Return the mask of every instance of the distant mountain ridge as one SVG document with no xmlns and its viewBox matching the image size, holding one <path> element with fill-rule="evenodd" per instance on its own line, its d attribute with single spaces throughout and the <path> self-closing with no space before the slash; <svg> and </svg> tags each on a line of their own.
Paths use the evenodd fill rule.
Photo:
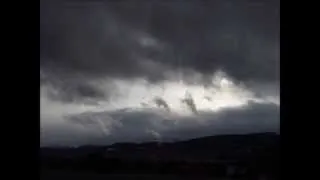
<svg viewBox="0 0 320 180">
<path fill-rule="evenodd" d="M 254 133 L 256 134 L 234 135 L 223 135 L 209 136 L 200 138 L 196 138 L 184 141 L 172 142 L 155 142 L 157 141 L 140 143 L 117 143 L 106 146 L 81 146 L 76 148 L 58 147 L 60 148 L 47 147 L 40 150 L 42 156 L 51 156 L 68 157 L 86 155 L 95 153 L 105 157 L 132 158 L 148 158 L 157 156 L 166 159 L 170 158 L 177 159 L 179 158 L 184 159 L 223 159 L 230 158 L 234 156 L 244 156 L 248 155 L 254 151 L 261 150 L 265 148 L 278 145 L 281 136 L 274 133 Z"/>
<path fill-rule="evenodd" d="M 217 176 L 224 177 L 228 175 L 230 170 L 234 169 L 231 174 L 244 177 L 255 176 L 261 176 L 258 174 L 268 174 L 273 177 L 278 176 L 279 170 L 280 135 L 273 133 L 255 133 L 257 134 L 235 135 L 227 135 L 211 136 L 192 139 L 185 141 L 160 143 L 156 142 L 132 143 L 117 143 L 107 146 L 83 146 L 76 148 L 40 148 L 41 165 L 42 171 L 47 172 L 53 170 L 58 170 L 64 172 L 95 172 L 111 174 L 152 174 L 156 173 L 165 174 L 178 174 L 182 175 L 191 174 L 208 174 L 211 176 Z"/>
</svg>

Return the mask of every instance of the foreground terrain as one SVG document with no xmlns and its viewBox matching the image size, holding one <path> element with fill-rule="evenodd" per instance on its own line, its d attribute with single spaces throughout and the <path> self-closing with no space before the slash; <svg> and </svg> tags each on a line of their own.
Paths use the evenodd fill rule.
<svg viewBox="0 0 320 180">
<path fill-rule="evenodd" d="M 271 179 L 277 179 L 279 175 L 279 147 L 280 139 L 279 135 L 271 133 L 262 133 L 260 134 L 236 135 L 229 135 L 205 137 L 180 142 L 168 143 L 149 142 L 143 143 L 119 143 L 108 146 L 86 146 L 75 148 L 41 148 L 41 179 L 122 179 L 209 179 L 259 179 L 263 177 Z"/>
</svg>

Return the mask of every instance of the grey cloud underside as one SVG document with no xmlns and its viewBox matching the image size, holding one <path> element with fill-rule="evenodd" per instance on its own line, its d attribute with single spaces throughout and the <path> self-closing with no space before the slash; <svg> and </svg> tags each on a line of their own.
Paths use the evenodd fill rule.
<svg viewBox="0 0 320 180">
<path fill-rule="evenodd" d="M 166 78 L 165 74 L 167 70 L 176 70 L 178 66 L 187 69 L 191 69 L 206 75 L 211 75 L 214 71 L 221 69 L 235 79 L 240 81 L 271 82 L 278 81 L 279 45 L 279 1 L 273 0 L 247 0 L 243 1 L 219 0 L 211 1 L 174 1 L 170 2 L 156 1 L 119 1 L 92 2 L 86 1 L 70 2 L 42 1 L 40 12 L 41 69 L 45 71 L 52 71 L 61 75 L 66 74 L 81 74 L 87 77 L 99 77 L 103 76 L 124 78 L 141 77 L 154 81 Z"/>
<path fill-rule="evenodd" d="M 258 132 L 279 132 L 279 107 L 273 104 L 259 104 L 253 103 L 246 107 L 238 108 L 230 108 L 216 113 L 210 112 L 200 112 L 196 118 L 188 117 L 182 117 L 175 119 L 165 118 L 154 111 L 139 111 L 121 110 L 109 112 L 88 112 L 72 116 L 66 117 L 66 121 L 71 125 L 76 126 L 81 126 L 94 129 L 93 133 L 89 134 L 73 132 L 69 129 L 58 127 L 51 127 L 42 137 L 43 144 L 52 145 L 58 143 L 66 145 L 77 144 L 107 144 L 115 142 L 132 141 L 143 141 L 159 139 L 165 141 L 178 140 L 218 134 L 236 134 Z M 157 133 L 159 137 L 155 137 L 150 131 Z M 101 120 L 105 127 L 101 127 L 101 122 L 98 122 L 97 119 Z M 68 138 L 63 139 L 65 134 L 68 134 Z"/>
</svg>

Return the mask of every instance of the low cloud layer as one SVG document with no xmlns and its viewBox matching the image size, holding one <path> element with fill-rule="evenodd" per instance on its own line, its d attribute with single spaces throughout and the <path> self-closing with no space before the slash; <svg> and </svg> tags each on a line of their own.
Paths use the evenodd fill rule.
<svg viewBox="0 0 320 180">
<path fill-rule="evenodd" d="M 121 111 L 81 113 L 76 115 L 65 117 L 66 121 L 64 123 L 66 127 L 74 127 L 72 128 L 62 128 L 59 126 L 51 126 L 44 129 L 42 139 L 43 145 L 66 145 L 101 144 L 108 144 L 116 142 L 138 142 L 152 140 L 169 141 L 180 140 L 204 136 L 220 134 L 236 134 L 260 132 L 279 132 L 279 110 L 277 106 L 273 104 L 263 104 L 251 103 L 247 107 L 239 108 L 230 108 L 216 113 L 210 112 L 199 112 L 199 115 L 195 117 L 180 117 L 166 114 L 164 111 L 149 111 L 145 110 L 137 111 Z M 68 134 L 67 138 L 64 134 Z M 73 137 L 71 141 L 70 137 Z"/>
<path fill-rule="evenodd" d="M 162 141 L 170 141 L 219 134 L 226 134 L 260 132 L 270 131 L 275 132 L 279 132 L 279 100 L 276 96 L 274 100 L 267 97 L 262 98 L 258 98 L 248 91 L 227 83 L 227 79 L 220 84 L 206 90 L 198 86 L 191 86 L 180 84 L 176 82 L 169 82 L 161 87 L 154 85 L 144 83 L 144 81 L 118 81 L 113 82 L 107 81 L 105 85 L 114 84 L 119 84 L 115 89 L 123 89 L 123 93 L 119 92 L 111 98 L 107 99 L 102 98 L 95 103 L 86 103 L 59 101 L 48 96 L 48 92 L 52 91 L 50 86 L 43 86 L 41 90 L 41 145 L 72 145 L 95 144 L 108 144 L 116 142 L 157 140 Z M 104 87 L 102 83 L 100 88 Z M 206 100 L 209 97 L 211 101 Z"/>
</svg>

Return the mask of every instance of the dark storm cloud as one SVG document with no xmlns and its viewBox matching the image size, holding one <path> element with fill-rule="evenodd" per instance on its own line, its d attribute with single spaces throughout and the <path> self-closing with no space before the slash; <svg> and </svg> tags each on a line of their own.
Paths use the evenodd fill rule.
<svg viewBox="0 0 320 180">
<path fill-rule="evenodd" d="M 161 66 L 152 67 L 158 64 L 143 59 L 147 59 L 146 54 L 151 53 L 157 50 L 145 48 L 138 41 L 139 32 L 116 19 L 108 10 L 106 5 L 99 3 L 89 3 L 84 2 L 80 3 L 70 2 L 61 3 L 56 3 L 46 4 L 42 5 L 40 23 L 41 60 L 40 64 L 43 69 L 49 69 L 57 71 L 55 72 L 82 73 L 89 77 L 108 75 L 123 77 L 133 76 L 137 76 L 145 74 L 150 74 L 146 77 L 153 79 L 153 74 L 157 75 L 161 70 Z"/>
<path fill-rule="evenodd" d="M 160 114 L 153 111 L 123 111 L 99 112 L 89 112 L 72 116 L 67 118 L 67 121 L 74 125 L 83 125 L 85 121 L 91 123 L 93 122 L 98 123 L 95 119 L 100 119 L 101 121 L 105 121 L 106 127 L 110 133 L 106 136 L 98 133 L 99 130 L 95 130 L 96 134 L 92 134 L 89 136 L 84 134 L 80 136 L 86 136 L 86 140 L 90 139 L 89 143 L 96 143 L 100 144 L 117 142 L 122 141 L 140 141 L 151 140 L 155 138 L 150 132 L 151 131 L 159 134 L 162 140 L 172 140 L 185 139 L 211 135 L 220 134 L 231 134 L 259 132 L 279 132 L 279 107 L 274 104 L 266 104 L 250 103 L 248 106 L 239 108 L 230 108 L 215 113 L 211 112 L 199 112 L 198 116 L 194 117 L 182 117 L 174 119 L 165 118 Z M 74 142 L 80 142 L 81 137 L 77 136 L 74 136 Z"/>
<path fill-rule="evenodd" d="M 210 75 L 220 69 L 237 82 L 241 82 L 259 97 L 279 97 L 279 9 L 279 0 L 240 0 L 159 1 L 155 0 L 145 1 L 67 1 L 41 0 L 40 17 L 40 76 L 41 88 L 45 88 L 48 92 L 40 98 L 47 98 L 43 109 L 48 107 L 42 117 L 41 144 L 101 144 L 122 141 L 132 141 L 151 140 L 155 135 L 164 140 L 181 139 L 218 134 L 279 131 L 279 106 L 272 104 L 259 104 L 253 103 L 241 108 L 231 108 L 216 112 L 200 112 L 194 103 L 191 96 L 185 98 L 183 102 L 195 113 L 193 117 L 178 117 L 171 119 L 157 111 L 148 109 L 151 105 L 144 103 L 144 111 L 125 109 L 106 112 L 88 112 L 67 117 L 68 121 L 62 124 L 60 114 L 54 115 L 56 105 L 48 106 L 52 99 L 62 101 L 58 109 L 71 102 L 80 103 L 97 103 L 98 100 L 107 101 L 109 97 L 115 98 L 117 90 L 108 80 L 121 79 L 144 78 L 151 82 L 156 82 L 167 79 L 170 73 L 180 73 L 188 83 L 206 83 L 212 87 Z M 155 103 L 168 109 L 171 109 L 165 101 L 158 99 Z M 201 75 L 196 77 L 194 71 Z M 215 100 L 205 97 L 208 101 Z"/>
<path fill-rule="evenodd" d="M 133 5 L 126 2 L 117 6 L 115 12 L 132 25 L 140 27 L 144 29 L 160 39 L 164 40 L 173 46 L 177 54 L 181 60 L 180 65 L 192 68 L 204 73 L 210 73 L 214 70 L 221 68 L 237 79 L 244 80 L 252 79 L 263 80 L 273 80 L 276 78 L 277 52 L 279 40 L 279 1 L 235 1 L 174 1 L 172 2 L 159 2 L 147 6 Z M 172 58 L 166 59 L 167 63 L 172 63 Z M 140 18 L 146 16 L 145 20 Z M 180 64 L 175 61 L 176 65 Z"/>
<path fill-rule="evenodd" d="M 84 74 L 88 77 L 109 76 L 128 78 L 140 76 L 147 78 L 152 81 L 165 78 L 166 70 L 174 69 L 180 66 L 186 69 L 192 69 L 204 74 L 211 74 L 216 70 L 222 69 L 236 80 L 245 81 L 263 81 L 272 82 L 278 80 L 279 46 L 279 2 L 275 0 L 247 0 L 243 1 L 229 0 L 215 0 L 211 1 L 115 1 L 98 2 L 84 1 L 71 2 L 41 1 L 40 18 L 41 68 L 66 72 Z"/>
</svg>

